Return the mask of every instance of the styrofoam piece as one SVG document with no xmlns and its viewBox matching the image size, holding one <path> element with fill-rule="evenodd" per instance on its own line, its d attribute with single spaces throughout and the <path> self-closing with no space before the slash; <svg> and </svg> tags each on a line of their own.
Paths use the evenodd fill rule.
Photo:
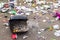
<svg viewBox="0 0 60 40">
<path fill-rule="evenodd" d="M 24 39 L 25 39 L 29 36 L 24 35 L 23 38 Z"/>
<path fill-rule="evenodd" d="M 55 36 L 60 37 L 60 30 L 57 30 L 54 34 Z"/>
<path fill-rule="evenodd" d="M 48 20 L 43 20 L 43 22 L 46 22 Z"/>
<path fill-rule="evenodd" d="M 41 34 L 41 32 L 38 32 L 38 34 Z"/>
<path fill-rule="evenodd" d="M 37 4 L 41 4 L 41 3 L 45 4 L 45 1 L 37 1 L 36 5 Z"/>
<path fill-rule="evenodd" d="M 30 13 L 25 13 L 25 15 L 30 15 Z"/>
<path fill-rule="evenodd" d="M 31 2 L 33 0 L 26 0 L 26 2 Z"/>
<path fill-rule="evenodd" d="M 59 25 L 57 24 L 55 25 L 53 25 L 53 29 L 59 29 Z"/>
<path fill-rule="evenodd" d="M 41 33 L 42 32 L 46 29 L 40 29 Z"/>
<path fill-rule="evenodd" d="M 40 7 L 41 10 L 45 8 L 44 7 Z"/>
</svg>

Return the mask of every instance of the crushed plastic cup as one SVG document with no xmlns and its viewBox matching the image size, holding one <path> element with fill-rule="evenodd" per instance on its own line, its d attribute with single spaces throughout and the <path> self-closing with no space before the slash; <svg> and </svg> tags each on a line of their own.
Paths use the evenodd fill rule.
<svg viewBox="0 0 60 40">
<path fill-rule="evenodd" d="M 59 29 L 59 25 L 57 24 L 55 25 L 53 25 L 53 29 Z"/>
</svg>

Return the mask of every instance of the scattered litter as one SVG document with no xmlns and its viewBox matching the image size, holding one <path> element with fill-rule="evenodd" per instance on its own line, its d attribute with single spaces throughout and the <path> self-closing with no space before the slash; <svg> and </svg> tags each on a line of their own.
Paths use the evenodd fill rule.
<svg viewBox="0 0 60 40">
<path fill-rule="evenodd" d="M 58 37 L 60 36 L 60 30 L 58 30 L 53 34 Z"/>
<path fill-rule="evenodd" d="M 46 22 L 48 20 L 43 20 L 43 22 Z"/>
<path fill-rule="evenodd" d="M 9 26 L 9 24 L 8 23 L 4 23 L 4 26 Z"/>
<path fill-rule="evenodd" d="M 38 34 L 41 34 L 41 32 L 38 32 Z"/>
<path fill-rule="evenodd" d="M 44 32 L 46 30 L 52 31 L 53 29 L 57 30 L 54 34 L 55 36 L 57 36 L 57 37 L 60 36 L 60 30 L 57 30 L 57 29 L 59 29 L 59 25 L 57 24 L 52 26 L 53 27 L 45 28 L 45 29 L 38 29 L 39 28 L 39 24 L 38 23 L 40 23 L 40 20 L 38 20 L 39 19 L 42 17 L 46 16 L 45 18 L 47 19 L 44 19 L 42 18 L 43 19 L 42 22 L 46 23 L 45 22 L 47 22 L 50 23 L 49 26 L 52 23 L 56 21 L 59 20 L 59 16 L 57 16 L 55 20 L 52 19 L 51 21 L 50 19 L 49 16 L 46 15 L 44 14 L 51 14 L 50 16 L 54 17 L 52 15 L 54 15 L 55 16 L 56 14 L 51 14 L 51 13 L 53 13 L 53 10 L 56 9 L 58 10 L 58 6 L 60 5 L 58 3 L 54 3 L 54 2 L 46 2 L 46 0 L 43 1 L 40 1 L 40 0 L 34 0 L 34 1 L 33 0 L 23 0 L 22 2 L 23 2 L 23 4 L 22 3 L 19 3 L 21 5 L 17 6 L 17 3 L 14 4 L 15 6 L 14 6 L 14 9 L 11 8 L 11 11 L 10 8 L 6 8 L 3 6 L 3 4 L 5 4 L 5 3 L 3 3 L 2 2 L 0 3 L 0 8 L 1 10 L 0 10 L 1 12 L 5 12 L 9 14 L 13 14 L 9 16 L 14 16 L 14 15 L 26 15 L 27 16 L 27 15 L 30 17 L 31 14 L 30 13 L 32 13 L 32 14 L 35 13 L 35 15 L 33 15 L 31 17 L 34 16 L 36 21 L 33 20 L 33 21 L 29 21 L 28 26 L 33 29 L 32 31 L 34 30 L 35 32 L 37 28 L 39 31 L 37 32 L 40 38 L 40 34 L 41 34 L 41 32 Z M 6 26 L 6 29 L 8 29 L 9 27 L 8 27 L 9 25 L 8 23 L 6 23 L 7 20 L 9 20 L 8 18 L 7 20 L 2 20 L 4 23 L 3 23 L 4 26 Z M 23 39 L 25 39 L 29 37 L 25 35 L 23 36 Z M 43 38 L 45 39 L 45 37 L 44 36 L 41 36 Z M 53 38 L 51 40 L 57 40 Z M 4 16 L 6 18 L 8 17 L 8 15 L 7 16 Z M 15 34 L 15 37 L 16 37 L 16 34 Z M 1 19 L 2 17 L 0 17 Z M 36 21 L 38 21 L 38 23 Z M 51 3 L 51 4 L 48 4 Z M 50 10 L 47 10 L 50 9 Z M 45 26 L 42 24 L 42 25 Z M 11 5 L 9 4 L 9 5 Z M 35 2 L 36 1 L 36 2 Z M 59 2 L 60 3 L 60 2 Z M 2 5 L 1 4 L 2 4 Z M 16 5 L 15 5 L 16 4 Z M 26 4 L 26 5 L 25 5 Z M 13 6 L 13 5 L 12 5 Z M 7 7 L 7 6 L 6 6 Z M 9 6 L 8 6 L 9 7 Z M 16 7 L 16 8 L 15 8 Z M 1 8 L 2 8 L 2 9 Z M 55 10 L 56 11 L 56 10 Z M 41 13 L 40 13 L 41 12 Z M 40 13 L 40 14 L 39 13 Z M 29 18 L 30 19 L 30 18 Z M 37 20 L 36 20 L 37 19 Z M 48 24 L 47 24 L 48 25 Z M 40 39 L 39 40 L 40 40 Z"/>
<path fill-rule="evenodd" d="M 7 30 L 9 27 L 6 27 Z"/>
<path fill-rule="evenodd" d="M 24 35 L 23 38 L 24 39 L 25 39 L 29 36 Z"/>
<path fill-rule="evenodd" d="M 25 13 L 26 15 L 30 15 L 30 13 Z"/>
<path fill-rule="evenodd" d="M 40 32 L 42 32 L 46 29 L 40 29 Z"/>
<path fill-rule="evenodd" d="M 53 27 L 49 27 L 49 29 L 47 30 L 52 31 L 53 29 Z"/>
<path fill-rule="evenodd" d="M 53 29 L 59 29 L 59 25 L 57 24 L 55 25 L 53 25 Z"/>
</svg>

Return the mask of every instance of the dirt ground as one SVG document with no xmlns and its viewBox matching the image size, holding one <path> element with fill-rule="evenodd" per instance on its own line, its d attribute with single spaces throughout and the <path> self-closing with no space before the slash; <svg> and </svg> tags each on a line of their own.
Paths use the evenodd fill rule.
<svg viewBox="0 0 60 40">
<path fill-rule="evenodd" d="M 54 34 L 55 31 L 54 30 L 52 31 L 47 30 L 43 32 L 40 34 L 38 34 L 38 33 L 40 29 L 44 29 L 51 26 L 56 24 L 60 25 L 60 20 L 52 22 L 48 22 L 47 20 L 47 22 L 43 22 L 43 20 L 46 20 L 46 17 L 49 17 L 49 20 L 55 20 L 55 18 L 48 14 L 46 14 L 38 18 L 34 19 L 33 20 L 33 15 L 28 16 L 29 20 L 28 19 L 29 25 L 30 30 L 27 32 L 28 33 L 18 35 L 18 36 L 17 40 L 52 40 L 53 39 L 60 40 L 60 37 L 56 37 Z M 6 20 L 9 18 L 4 18 L 4 14 L 2 12 L 0 15 L 0 40 L 13 40 L 11 39 L 11 35 L 12 33 L 10 31 L 9 27 L 5 26 L 4 25 L 5 22 L 2 20 Z M 23 39 L 24 36 L 27 36 L 27 38 Z M 9 21 L 7 21 L 7 22 L 8 22 Z M 32 27 L 32 25 L 33 25 L 33 26 Z M 41 36 L 43 37 L 40 37 Z"/>
</svg>

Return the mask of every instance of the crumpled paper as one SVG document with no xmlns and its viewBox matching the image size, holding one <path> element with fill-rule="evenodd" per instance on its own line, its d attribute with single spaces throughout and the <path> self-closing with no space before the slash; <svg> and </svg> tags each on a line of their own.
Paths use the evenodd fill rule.
<svg viewBox="0 0 60 40">
<path fill-rule="evenodd" d="M 60 36 L 60 30 L 59 30 L 55 32 L 54 35 L 58 37 Z"/>
</svg>

